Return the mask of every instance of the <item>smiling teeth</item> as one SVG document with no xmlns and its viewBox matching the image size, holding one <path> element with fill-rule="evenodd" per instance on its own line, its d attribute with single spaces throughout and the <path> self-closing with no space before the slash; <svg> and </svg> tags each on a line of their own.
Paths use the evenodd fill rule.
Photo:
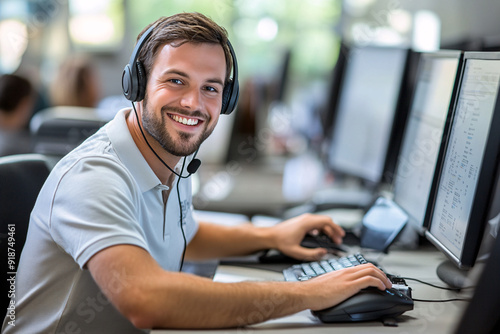
<svg viewBox="0 0 500 334">
<path fill-rule="evenodd" d="M 183 117 L 178 116 L 173 114 L 171 118 L 175 120 L 177 122 L 181 123 L 185 125 L 197 125 L 199 121 L 200 120 L 194 119 L 190 119 Z"/>
</svg>

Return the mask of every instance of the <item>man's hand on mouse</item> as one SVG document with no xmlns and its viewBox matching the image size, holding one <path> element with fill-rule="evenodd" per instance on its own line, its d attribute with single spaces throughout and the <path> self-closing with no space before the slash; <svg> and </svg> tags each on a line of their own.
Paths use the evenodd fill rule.
<svg viewBox="0 0 500 334">
<path fill-rule="evenodd" d="M 311 261 L 318 260 L 327 253 L 327 249 L 323 248 L 307 248 L 300 245 L 305 236 L 309 233 L 314 234 L 323 233 L 332 239 L 336 244 L 342 244 L 342 239 L 345 235 L 344 231 L 341 227 L 334 223 L 330 217 L 322 215 L 312 214 L 304 214 L 285 221 L 270 228 L 270 231 L 275 244 L 273 248 L 280 250 L 284 254 L 300 260 Z"/>
</svg>

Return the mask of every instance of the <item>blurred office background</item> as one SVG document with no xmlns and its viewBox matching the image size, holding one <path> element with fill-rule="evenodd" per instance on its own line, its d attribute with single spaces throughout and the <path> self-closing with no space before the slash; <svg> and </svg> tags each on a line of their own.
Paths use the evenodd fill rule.
<svg viewBox="0 0 500 334">
<path fill-rule="evenodd" d="M 121 78 L 123 67 L 127 64 L 137 36 L 144 26 L 158 18 L 179 12 L 200 11 L 226 28 L 238 56 L 241 92 L 238 110 L 229 117 L 221 117 L 220 123 L 210 142 L 203 145 L 200 154 L 205 168 L 195 180 L 199 208 L 248 213 L 278 213 L 283 207 L 304 201 L 320 186 L 330 182 L 322 161 L 325 139 L 329 132 L 328 116 L 332 75 L 344 41 L 352 45 L 382 45 L 410 47 L 415 50 L 430 51 L 445 48 L 465 50 L 484 49 L 484 45 L 500 45 L 499 1 L 493 0 L 420 0 L 106 0 L 0 0 L 0 74 L 14 73 L 30 78 L 38 93 L 34 113 L 54 105 L 49 93 L 61 65 L 68 58 L 84 55 L 96 69 L 99 100 L 95 107 L 98 121 L 110 120 L 117 110 L 130 105 L 121 95 Z M 223 201 L 231 197 L 234 202 Z"/>
</svg>

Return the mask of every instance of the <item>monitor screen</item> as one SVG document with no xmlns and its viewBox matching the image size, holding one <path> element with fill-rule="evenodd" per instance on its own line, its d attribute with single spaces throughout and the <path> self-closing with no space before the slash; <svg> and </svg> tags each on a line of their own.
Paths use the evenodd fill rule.
<svg viewBox="0 0 500 334">
<path fill-rule="evenodd" d="M 416 86 L 409 114 L 393 182 L 393 190 L 394 200 L 408 215 L 410 225 L 422 233 L 424 218 L 444 129 L 448 117 L 457 75 L 462 54 L 460 51 L 439 51 L 441 52 L 422 54 L 418 68 Z"/>
<path fill-rule="evenodd" d="M 426 237 L 443 252 L 447 255 L 453 264 L 459 268 L 466 269 L 473 266 L 478 252 L 487 218 L 489 204 L 493 193 L 500 138 L 500 106 L 498 102 L 498 94 L 500 78 L 500 53 L 465 52 L 460 84 L 454 106 L 454 112 L 450 127 L 447 133 L 447 140 L 441 151 L 428 210 L 426 217 L 428 217 Z"/>
<path fill-rule="evenodd" d="M 407 48 L 370 47 L 350 48 L 337 106 L 328 157 L 329 167 L 332 171 L 359 178 L 365 181 L 376 183 L 381 181 L 397 106 L 408 54 Z"/>
</svg>

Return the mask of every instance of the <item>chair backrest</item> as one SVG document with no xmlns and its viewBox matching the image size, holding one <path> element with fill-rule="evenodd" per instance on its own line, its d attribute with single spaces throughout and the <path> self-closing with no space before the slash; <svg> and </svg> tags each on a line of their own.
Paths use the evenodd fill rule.
<svg viewBox="0 0 500 334">
<path fill-rule="evenodd" d="M 45 109 L 35 114 L 30 122 L 30 131 L 33 137 L 34 145 L 33 150 L 36 153 L 64 156 L 104 125 L 107 121 L 99 117 L 96 110 L 92 108 L 88 108 L 67 106 L 60 106 Z"/>
<path fill-rule="evenodd" d="M 0 301 L 0 313 L 5 311 L 9 304 L 8 292 L 12 290 L 9 279 L 17 269 L 19 262 L 21 251 L 25 243 L 30 215 L 40 190 L 56 160 L 47 156 L 36 154 L 20 154 L 0 157 L 0 253 L 2 257 L 0 268 L 0 289 L 2 293 Z"/>
</svg>

